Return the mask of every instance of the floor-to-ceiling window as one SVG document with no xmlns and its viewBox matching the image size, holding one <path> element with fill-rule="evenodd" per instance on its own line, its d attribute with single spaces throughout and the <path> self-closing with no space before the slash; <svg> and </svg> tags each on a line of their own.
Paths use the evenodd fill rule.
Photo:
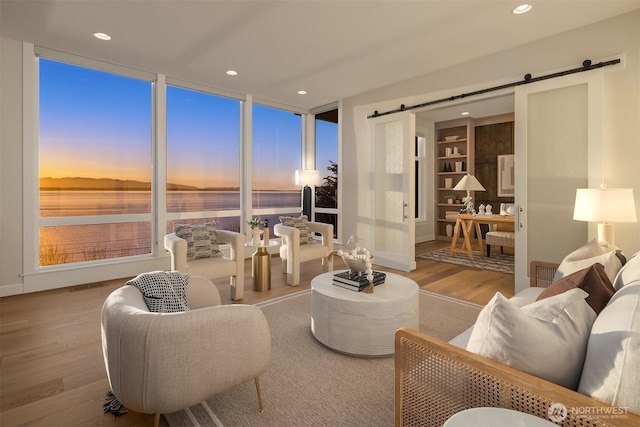
<svg viewBox="0 0 640 427">
<path fill-rule="evenodd" d="M 302 117 L 292 112 L 254 103 L 252 111 L 253 123 L 252 150 L 252 216 L 260 218 L 267 221 L 272 233 L 274 224 L 279 222 L 279 216 L 286 215 L 300 215 L 301 207 L 301 195 L 300 188 L 295 185 L 295 170 L 301 169 L 302 131 Z"/>
<path fill-rule="evenodd" d="M 39 62 L 39 219 L 38 230 L 39 266 L 46 266 L 147 254 L 151 253 L 152 225 L 151 181 L 152 171 L 152 82 L 145 80 L 41 58 Z"/>
<path fill-rule="evenodd" d="M 189 223 L 215 221 L 219 229 L 240 231 L 240 141 L 241 104 L 239 100 L 227 98 L 204 92 L 168 85 L 166 114 L 167 128 L 167 191 L 166 195 L 167 217 L 167 231 L 172 231 L 175 223 Z"/>
<path fill-rule="evenodd" d="M 333 224 L 334 230 L 334 236 L 337 236 L 338 230 L 338 110 L 336 109 L 315 115 L 315 151 L 316 167 L 319 171 L 322 182 L 319 186 L 316 186 L 315 209 L 315 221 Z"/>
</svg>

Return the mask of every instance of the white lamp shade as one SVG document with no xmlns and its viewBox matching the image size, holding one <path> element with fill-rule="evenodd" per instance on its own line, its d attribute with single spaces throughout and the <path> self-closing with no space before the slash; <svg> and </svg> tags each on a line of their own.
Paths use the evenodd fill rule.
<svg viewBox="0 0 640 427">
<path fill-rule="evenodd" d="M 311 186 L 320 185 L 320 172 L 317 170 L 295 170 L 295 184 L 298 185 L 307 186 L 307 185 Z"/>
<path fill-rule="evenodd" d="M 481 191 L 485 191 L 485 189 L 473 175 L 468 174 L 462 177 L 462 178 L 456 185 L 453 189 L 454 190 Z"/>
<path fill-rule="evenodd" d="M 637 222 L 633 189 L 629 188 L 606 188 L 602 189 L 594 188 L 576 189 L 576 196 L 573 219 L 576 220 L 594 222 Z"/>
</svg>

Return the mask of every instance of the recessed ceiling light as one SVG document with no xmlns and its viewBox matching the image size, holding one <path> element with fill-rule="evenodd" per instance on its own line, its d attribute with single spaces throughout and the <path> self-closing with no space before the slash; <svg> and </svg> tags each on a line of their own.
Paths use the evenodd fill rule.
<svg viewBox="0 0 640 427">
<path fill-rule="evenodd" d="M 519 14 L 523 14 L 531 10 L 532 9 L 532 5 L 528 4 L 522 4 L 513 9 L 512 13 L 517 15 Z"/>
<path fill-rule="evenodd" d="M 92 35 L 98 39 L 105 41 L 111 40 L 111 36 L 105 33 L 99 32 L 97 32 Z"/>
<path fill-rule="evenodd" d="M 307 91 L 303 90 L 299 90 L 297 93 L 300 95 L 306 95 L 307 93 Z"/>
<path fill-rule="evenodd" d="M 234 70 L 230 70 L 226 71 L 226 74 L 230 76 L 237 76 L 238 74 L 238 72 Z"/>
<path fill-rule="evenodd" d="M 464 111 L 466 112 L 462 112 L 461 114 L 462 116 L 466 116 L 470 114 L 471 113 Z"/>
</svg>

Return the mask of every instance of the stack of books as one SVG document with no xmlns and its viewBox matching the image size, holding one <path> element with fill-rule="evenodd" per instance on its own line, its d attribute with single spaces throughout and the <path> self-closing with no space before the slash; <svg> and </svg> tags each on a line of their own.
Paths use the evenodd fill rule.
<svg viewBox="0 0 640 427">
<path fill-rule="evenodd" d="M 334 274 L 332 284 L 338 286 L 355 291 L 360 292 L 370 284 L 365 274 L 359 276 L 358 273 L 349 273 L 349 270 L 344 272 Z M 373 271 L 373 284 L 376 286 L 385 282 L 386 274 L 381 272 Z"/>
</svg>

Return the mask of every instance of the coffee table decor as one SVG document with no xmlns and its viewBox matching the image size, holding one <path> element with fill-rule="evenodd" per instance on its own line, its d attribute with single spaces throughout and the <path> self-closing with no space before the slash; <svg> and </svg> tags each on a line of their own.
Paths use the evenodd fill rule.
<svg viewBox="0 0 640 427">
<path fill-rule="evenodd" d="M 358 292 L 362 291 L 371 285 L 369 284 L 371 283 L 367 277 L 348 271 L 344 271 L 333 275 L 332 284 L 338 286 Z M 373 286 L 376 286 L 385 282 L 386 274 L 381 272 L 373 271 L 372 275 L 373 279 Z"/>
<path fill-rule="evenodd" d="M 372 263 L 373 257 L 367 249 L 358 247 L 349 252 L 340 250 L 336 251 L 336 255 L 340 256 L 349 269 L 349 273 L 354 274 L 360 277 L 366 277 L 369 285 L 361 289 L 366 293 L 373 293 L 375 284 L 374 283 L 374 276 L 372 268 Z"/>
</svg>

